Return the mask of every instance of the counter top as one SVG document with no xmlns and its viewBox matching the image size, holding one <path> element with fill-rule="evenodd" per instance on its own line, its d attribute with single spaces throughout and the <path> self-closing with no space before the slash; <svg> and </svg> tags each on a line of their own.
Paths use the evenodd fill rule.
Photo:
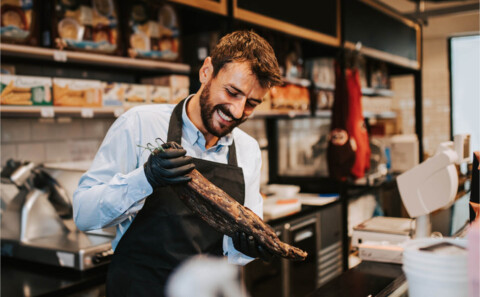
<svg viewBox="0 0 480 297">
<path fill-rule="evenodd" d="M 305 297 L 365 297 L 369 296 L 376 297 L 383 297 L 388 296 L 406 282 L 402 269 L 402 265 L 398 264 L 382 263 L 377 262 L 363 261 L 357 266 L 345 272 L 341 275 L 333 279 Z"/>
<path fill-rule="evenodd" d="M 326 208 L 334 205 L 341 202 L 339 201 L 341 200 L 338 200 L 322 205 L 302 205 L 300 211 L 292 214 L 277 218 L 269 220 L 265 220 L 265 222 L 271 226 L 279 225 L 286 222 L 293 220 L 315 212 L 323 208 Z"/>
<path fill-rule="evenodd" d="M 5 257 L 1 257 L 1 296 L 6 297 L 25 297 L 48 296 L 68 296 L 80 291 L 101 285 L 105 282 L 108 265 L 100 266 L 83 272 L 70 269 L 45 265 Z"/>
</svg>

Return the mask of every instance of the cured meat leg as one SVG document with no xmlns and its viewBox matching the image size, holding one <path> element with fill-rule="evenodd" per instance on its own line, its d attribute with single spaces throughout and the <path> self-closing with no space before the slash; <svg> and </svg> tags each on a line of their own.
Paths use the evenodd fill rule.
<svg viewBox="0 0 480 297">
<path fill-rule="evenodd" d="M 188 174 L 192 179 L 187 184 L 177 185 L 172 185 L 172 187 L 189 209 L 218 231 L 231 237 L 236 231 L 242 231 L 249 235 L 251 235 L 270 252 L 277 256 L 293 260 L 304 260 L 308 254 L 305 251 L 282 242 L 276 235 L 272 228 L 259 217 L 254 212 L 240 204 L 221 189 L 216 186 L 206 179 L 201 173 L 195 169 Z"/>
</svg>

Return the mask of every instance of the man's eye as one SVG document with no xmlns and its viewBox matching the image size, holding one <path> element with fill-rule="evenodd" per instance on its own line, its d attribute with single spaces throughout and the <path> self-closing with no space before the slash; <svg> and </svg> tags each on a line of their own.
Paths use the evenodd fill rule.
<svg viewBox="0 0 480 297">
<path fill-rule="evenodd" d="M 251 107 L 255 107 L 259 104 L 255 101 L 253 101 L 247 100 L 247 104 Z"/>
<path fill-rule="evenodd" d="M 232 96 L 237 96 L 238 93 L 237 92 L 233 92 L 228 89 L 226 89 L 227 93 Z"/>
</svg>

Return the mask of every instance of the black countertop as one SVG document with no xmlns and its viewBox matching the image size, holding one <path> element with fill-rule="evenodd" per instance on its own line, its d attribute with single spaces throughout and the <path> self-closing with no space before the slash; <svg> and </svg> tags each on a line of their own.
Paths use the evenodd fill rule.
<svg viewBox="0 0 480 297">
<path fill-rule="evenodd" d="M 104 265 L 85 271 L 78 271 L 66 268 L 56 267 L 4 257 L 1 257 L 1 297 L 25 297 L 48 296 L 69 296 L 78 292 L 104 285 L 108 266 Z"/>
<path fill-rule="evenodd" d="M 369 296 L 376 297 L 383 297 L 388 296 L 402 285 L 406 281 L 402 269 L 402 265 L 398 264 L 382 263 L 376 262 L 364 261 L 355 267 L 340 275 L 305 297 L 365 297 Z"/>
</svg>

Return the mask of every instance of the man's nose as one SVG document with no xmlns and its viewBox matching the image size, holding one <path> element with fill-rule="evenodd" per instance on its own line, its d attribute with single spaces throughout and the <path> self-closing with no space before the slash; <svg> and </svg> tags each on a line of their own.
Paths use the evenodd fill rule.
<svg viewBox="0 0 480 297">
<path fill-rule="evenodd" d="M 232 102 L 232 107 L 230 110 L 230 111 L 232 115 L 235 119 L 239 119 L 243 117 L 245 107 L 246 99 L 247 98 L 243 98 L 240 100 L 236 100 L 233 104 Z"/>
</svg>

